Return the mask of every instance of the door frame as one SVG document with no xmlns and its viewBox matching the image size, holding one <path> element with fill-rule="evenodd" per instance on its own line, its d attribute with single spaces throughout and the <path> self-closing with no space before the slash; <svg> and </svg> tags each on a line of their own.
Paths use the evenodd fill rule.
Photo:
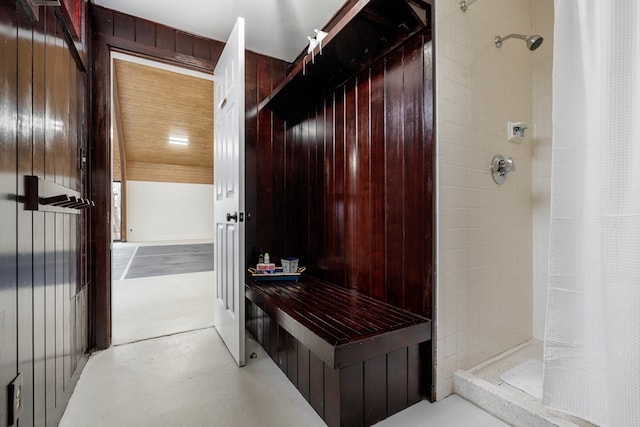
<svg viewBox="0 0 640 427">
<path fill-rule="evenodd" d="M 140 36 L 141 40 L 150 40 L 149 43 L 114 36 L 113 22 L 120 13 L 103 8 L 90 5 L 91 26 L 96 28 L 93 34 L 90 75 L 88 77 L 90 90 L 87 99 L 86 109 L 90 115 L 88 177 L 89 175 L 89 191 L 96 205 L 88 214 L 90 244 L 86 254 L 89 261 L 87 282 L 89 286 L 89 314 L 88 318 L 89 342 L 89 350 L 101 350 L 111 347 L 112 338 L 111 295 L 111 250 L 112 246 L 110 221 L 112 169 L 110 136 L 111 122 L 111 91 L 112 87 L 111 52 L 121 52 L 189 70 L 212 74 L 216 63 L 224 44 L 213 40 L 199 39 L 209 46 L 210 60 L 180 52 L 178 43 L 173 43 L 173 50 L 158 49 L 151 43 L 156 40 Z M 147 25 L 142 27 L 149 33 L 166 32 L 167 27 L 141 19 L 131 17 L 126 23 L 132 25 L 134 34 L 138 24 L 143 23 Z M 100 27 L 106 23 L 112 26 L 111 30 Z M 171 29 L 174 37 L 178 31 Z"/>
</svg>

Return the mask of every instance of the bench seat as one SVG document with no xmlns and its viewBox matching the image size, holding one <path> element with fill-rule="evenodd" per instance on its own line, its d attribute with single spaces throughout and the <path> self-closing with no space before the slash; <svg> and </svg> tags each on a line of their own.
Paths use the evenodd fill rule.
<svg viewBox="0 0 640 427">
<path fill-rule="evenodd" d="M 430 356 L 431 320 L 352 291 L 306 275 L 298 282 L 255 282 L 248 276 L 246 282 L 247 328 L 329 426 L 361 426 L 373 424 L 421 400 L 427 393 L 426 386 L 430 373 Z"/>
</svg>

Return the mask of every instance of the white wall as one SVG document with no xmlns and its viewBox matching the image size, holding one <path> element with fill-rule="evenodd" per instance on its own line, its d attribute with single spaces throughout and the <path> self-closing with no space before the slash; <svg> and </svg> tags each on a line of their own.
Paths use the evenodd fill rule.
<svg viewBox="0 0 640 427">
<path fill-rule="evenodd" d="M 452 393 L 452 377 L 455 370 L 469 368 L 532 337 L 532 131 L 521 145 L 506 141 L 507 120 L 524 121 L 533 126 L 533 62 L 535 53 L 528 51 L 523 40 L 509 40 L 499 49 L 493 45 L 494 36 L 515 33 L 531 34 L 533 27 L 533 0 L 477 0 L 463 14 L 454 0 L 436 0 L 436 56 L 438 205 L 437 296 L 437 323 L 436 340 L 437 376 L 436 391 L 438 400 Z M 489 163 L 495 153 L 514 158 L 518 171 L 508 175 L 506 183 L 500 186 L 495 184 L 489 174 Z M 544 52 L 553 48 L 546 40 L 537 51 Z"/>
<path fill-rule="evenodd" d="M 534 56 L 534 79 L 533 96 L 535 132 L 532 143 L 533 153 L 532 163 L 533 239 L 533 336 L 541 341 L 544 337 L 544 328 L 546 312 L 548 272 L 550 206 L 552 127 L 552 84 L 553 50 L 549 49 L 539 49 Z M 553 46 L 554 14 L 554 0 L 534 0 L 534 29 L 537 34 L 544 34 L 546 44 Z"/>
<path fill-rule="evenodd" d="M 213 206 L 214 192 L 213 185 L 128 181 L 127 186 L 127 240 L 135 242 L 204 239 L 213 240 L 214 236 Z"/>
</svg>

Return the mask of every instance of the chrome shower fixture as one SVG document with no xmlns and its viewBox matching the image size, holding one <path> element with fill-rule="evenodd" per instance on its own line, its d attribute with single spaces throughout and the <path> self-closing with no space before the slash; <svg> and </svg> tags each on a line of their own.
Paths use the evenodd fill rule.
<svg viewBox="0 0 640 427">
<path fill-rule="evenodd" d="M 496 154 L 492 159 L 490 165 L 490 172 L 493 179 L 496 184 L 500 185 L 504 183 L 506 179 L 506 176 L 508 173 L 515 172 L 516 168 L 515 163 L 511 157 L 506 160 L 502 155 Z"/>
<path fill-rule="evenodd" d="M 525 41 L 529 50 L 532 51 L 536 50 L 543 42 L 543 37 L 539 35 L 530 35 L 514 34 L 510 34 L 503 37 L 499 36 L 495 36 L 494 43 L 498 49 L 501 47 L 503 42 L 504 41 L 511 38 L 516 38 L 521 39 Z"/>
</svg>

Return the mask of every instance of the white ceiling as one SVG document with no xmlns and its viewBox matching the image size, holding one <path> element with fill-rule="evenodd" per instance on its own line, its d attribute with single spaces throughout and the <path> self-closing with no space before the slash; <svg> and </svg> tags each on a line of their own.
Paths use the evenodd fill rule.
<svg viewBox="0 0 640 427">
<path fill-rule="evenodd" d="M 339 9 L 346 0 L 134 0 L 92 0 L 95 4 L 160 23 L 194 34 L 225 42 L 238 16 L 245 17 L 246 48 L 255 52 L 292 62 L 308 44 L 307 36 L 314 36 L 313 30 L 322 28 Z"/>
</svg>

